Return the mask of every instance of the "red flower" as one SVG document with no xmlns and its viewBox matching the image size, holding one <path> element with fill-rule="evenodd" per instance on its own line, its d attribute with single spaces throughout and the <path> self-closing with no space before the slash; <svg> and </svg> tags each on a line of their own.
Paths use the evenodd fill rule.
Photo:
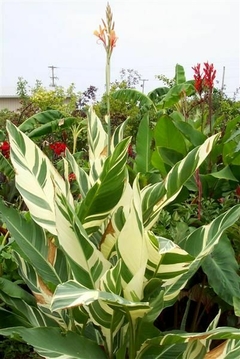
<svg viewBox="0 0 240 359">
<path fill-rule="evenodd" d="M 194 85 L 197 92 L 201 95 L 201 94 L 204 89 L 209 89 L 211 92 L 214 86 L 214 80 L 216 76 L 216 71 L 214 68 L 213 64 L 209 64 L 208 62 L 204 64 L 203 73 L 201 73 L 200 66 L 202 65 L 198 64 L 192 68 L 194 71 L 194 78 L 195 82 Z"/>
<path fill-rule="evenodd" d="M 198 64 L 194 67 L 191 68 L 194 70 L 194 75 L 195 83 L 194 85 L 197 92 L 201 95 L 201 94 L 203 90 L 203 79 L 202 75 L 200 71 L 200 64 Z"/>
<path fill-rule="evenodd" d="M 10 144 L 6 141 L 5 141 L 1 144 L 0 149 L 1 151 L 3 156 L 6 158 L 9 158 L 10 154 Z"/>
<path fill-rule="evenodd" d="M 204 63 L 204 69 L 203 67 L 204 75 L 204 85 L 211 90 L 213 89 L 214 85 L 214 80 L 216 76 L 216 70 L 214 68 L 213 64 L 209 64 L 208 62 L 206 63 Z"/>
<path fill-rule="evenodd" d="M 235 192 L 238 197 L 240 197 L 240 185 L 238 185 Z"/>
<path fill-rule="evenodd" d="M 56 142 L 54 143 L 53 143 L 49 145 L 50 149 L 52 149 L 57 156 L 63 155 L 64 157 L 66 148 L 67 147 L 65 143 L 61 142 Z"/>
<path fill-rule="evenodd" d="M 68 177 L 69 182 L 71 182 L 76 180 L 76 175 L 74 173 L 70 173 Z"/>
</svg>

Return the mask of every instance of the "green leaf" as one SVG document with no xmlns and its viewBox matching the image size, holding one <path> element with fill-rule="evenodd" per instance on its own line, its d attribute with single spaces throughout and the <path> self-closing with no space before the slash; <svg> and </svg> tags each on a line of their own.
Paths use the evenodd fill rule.
<svg viewBox="0 0 240 359">
<path fill-rule="evenodd" d="M 157 88 L 150 92 L 149 92 L 147 96 L 156 104 L 162 100 L 169 90 L 169 88 L 167 87 L 160 87 L 162 88 Z"/>
<path fill-rule="evenodd" d="M 194 94 L 195 93 L 195 89 L 192 83 L 188 82 L 184 82 L 186 83 L 178 84 L 176 85 L 171 88 L 166 95 L 162 100 L 157 106 L 158 110 L 159 109 L 165 108 L 164 109 L 170 108 L 174 105 L 179 102 L 179 101 L 183 95 L 190 96 Z"/>
<path fill-rule="evenodd" d="M 0 173 L 4 174 L 8 179 L 9 180 L 14 178 L 15 174 L 14 169 L 10 162 L 3 156 L 1 152 L 0 153 Z"/>
<path fill-rule="evenodd" d="M 144 173 L 148 172 L 152 169 L 151 160 L 152 150 L 151 152 L 152 134 L 152 130 L 150 129 L 149 122 L 149 115 L 146 114 L 141 121 L 139 126 L 137 135 L 136 140 L 136 156 L 134 164 L 134 168 L 137 172 L 141 172 Z"/>
<path fill-rule="evenodd" d="M 0 277 L 0 291 L 1 291 L 11 297 L 20 299 L 28 303 L 33 305 L 35 304 L 35 300 L 33 296 L 15 283 L 3 277 Z"/>
<path fill-rule="evenodd" d="M 178 64 L 176 64 L 175 69 L 175 78 L 174 76 L 175 84 L 178 85 L 186 82 L 185 71 L 184 72 L 184 67 Z"/>
<path fill-rule="evenodd" d="M 223 169 L 217 172 L 212 172 L 209 174 L 215 178 L 219 179 L 223 179 L 233 181 L 238 182 L 238 181 L 234 175 L 233 174 L 229 166 L 225 166 Z"/>
<path fill-rule="evenodd" d="M 116 91 L 112 94 L 113 98 L 121 100 L 127 102 L 131 102 L 131 101 L 136 103 L 139 102 L 140 104 L 140 106 L 145 106 L 148 108 L 155 108 L 155 106 L 152 100 L 146 95 L 141 92 L 134 89 L 122 89 Z"/>
<path fill-rule="evenodd" d="M 69 129 L 70 126 L 75 122 L 76 122 L 76 118 L 72 117 L 66 117 L 68 118 L 63 118 L 52 121 L 45 124 L 31 131 L 28 135 L 29 138 L 35 138 L 40 137 L 45 135 L 55 133 L 53 132 L 61 131 L 65 129 Z"/>
<path fill-rule="evenodd" d="M 233 305 L 233 297 L 240 297 L 240 278 L 238 274 L 238 264 L 235 258 L 235 254 L 231 244 L 229 240 L 226 236 L 223 236 L 215 247 L 212 253 L 205 258 L 202 263 L 202 268 L 206 275 L 207 275 L 208 281 L 210 285 L 218 296 L 231 305 Z"/>
<path fill-rule="evenodd" d="M 34 114 L 34 115 L 30 117 L 21 124 L 20 124 L 18 128 L 23 132 L 31 131 L 33 130 L 41 124 L 46 124 L 52 121 L 61 119 L 64 117 L 62 113 L 56 110 L 47 110 L 49 111 L 44 111 L 40 113 Z"/>
<path fill-rule="evenodd" d="M 171 117 L 170 117 L 166 115 L 162 115 L 158 120 L 154 130 L 154 136 L 155 142 L 157 147 L 162 147 L 171 149 L 176 151 L 182 154 L 183 156 L 187 154 L 186 146 L 184 138 L 180 131 L 176 128 L 172 121 Z"/>
<path fill-rule="evenodd" d="M 102 348 L 92 341 L 71 331 L 64 332 L 57 328 L 46 327 L 32 328 L 17 327 L 11 328 L 0 329 L 0 334 L 5 336 L 12 335 L 18 335 L 26 342 L 34 347 L 38 354 L 44 357 L 51 358 L 64 358 L 87 359 L 91 359 L 95 358 L 100 359 L 108 359 Z"/>
<path fill-rule="evenodd" d="M 198 146 L 202 144 L 206 139 L 207 138 L 202 132 L 195 129 L 190 123 L 186 122 L 183 116 L 179 112 L 175 111 L 169 116 L 173 119 L 174 124 L 176 127 L 182 134 L 184 136 L 189 140 L 190 144 L 194 146 Z"/>
</svg>

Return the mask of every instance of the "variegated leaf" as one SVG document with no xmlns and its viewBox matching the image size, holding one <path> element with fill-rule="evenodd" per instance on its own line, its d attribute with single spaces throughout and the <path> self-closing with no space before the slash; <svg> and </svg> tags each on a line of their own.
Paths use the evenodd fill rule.
<svg viewBox="0 0 240 359">
<path fill-rule="evenodd" d="M 236 222 L 240 215 L 240 205 L 236 205 L 226 212 L 215 219 L 209 224 L 205 226 L 199 228 L 190 234 L 186 239 L 183 244 L 183 248 L 196 258 L 190 264 L 187 272 L 179 275 L 165 282 L 163 286 L 165 289 L 164 299 L 167 306 L 173 304 L 178 295 L 179 291 L 184 287 L 189 279 L 190 279 L 200 266 L 202 261 L 213 249 L 220 239 L 224 231 Z"/>
<path fill-rule="evenodd" d="M 141 300 L 143 293 L 144 275 L 147 262 L 147 248 L 144 233 L 142 219 L 141 204 L 140 191 L 137 177 L 133 185 L 133 194 L 131 202 L 130 212 L 122 229 L 119 234 L 117 242 L 117 252 L 123 263 L 122 278 L 122 284 L 125 292 L 126 298 L 134 300 Z M 141 282 L 141 288 L 136 284 Z"/>
<path fill-rule="evenodd" d="M 158 183 L 151 186 L 146 187 L 141 191 L 142 197 L 142 206 L 144 225 L 145 229 L 150 229 L 154 225 L 158 218 L 161 209 L 174 200 L 181 190 L 185 182 L 194 174 L 196 170 L 201 164 L 209 154 L 218 135 L 218 134 L 210 137 L 200 146 L 194 149 L 182 160 L 175 165 L 168 174 L 162 183 Z"/>
<path fill-rule="evenodd" d="M 64 194 L 65 190 L 65 182 L 53 166 L 50 161 L 34 143 L 14 125 L 10 122 L 7 123 L 7 128 L 9 136 L 11 149 L 11 158 L 16 174 L 16 186 L 28 207 L 33 219 L 41 226 L 46 229 L 52 234 L 56 234 L 54 206 L 54 186 L 59 187 Z M 53 177 L 54 179 L 54 184 L 53 186 Z"/>
<path fill-rule="evenodd" d="M 71 270 L 77 280 L 83 285 L 89 288 L 97 288 L 101 277 L 110 266 L 110 263 L 104 258 L 102 254 L 91 242 L 76 213 L 74 208 L 69 204 L 68 199 L 61 194 L 56 193 L 56 230 L 58 234 L 58 239 L 61 246 L 67 255 Z"/>
<path fill-rule="evenodd" d="M 100 226 L 117 204 L 121 198 L 125 187 L 128 181 L 126 166 L 127 151 L 129 143 L 129 139 L 125 139 L 116 146 L 111 156 L 106 159 L 101 173 L 97 181 L 94 185 L 88 192 L 85 198 L 80 205 L 78 215 L 85 229 L 87 229 L 92 233 L 96 227 Z"/>
</svg>

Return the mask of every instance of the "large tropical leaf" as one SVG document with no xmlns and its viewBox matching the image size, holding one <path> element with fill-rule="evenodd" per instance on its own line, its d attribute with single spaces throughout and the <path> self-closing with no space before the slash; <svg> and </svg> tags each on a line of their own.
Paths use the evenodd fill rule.
<svg viewBox="0 0 240 359">
<path fill-rule="evenodd" d="M 76 213 L 74 208 L 68 202 L 67 198 L 60 193 L 56 193 L 56 229 L 58 236 L 59 243 L 68 257 L 70 264 L 71 270 L 75 278 L 83 285 L 89 288 L 97 288 L 100 278 L 110 266 L 110 263 L 104 258 L 102 254 L 90 241 L 85 230 Z"/>
<path fill-rule="evenodd" d="M 158 359 L 165 359 L 182 358 L 190 359 L 219 358 L 226 359 L 224 358 L 233 359 L 238 357 L 236 356 L 225 356 L 228 352 L 234 354 L 234 349 L 239 351 L 240 330 L 235 328 L 225 327 L 217 328 L 207 332 L 197 333 L 168 333 L 164 335 L 164 333 L 160 336 L 148 340 L 142 345 L 141 349 L 138 353 L 136 359 L 147 359 L 151 358 Z M 224 340 L 233 339 L 230 341 L 226 341 L 217 352 L 214 350 L 206 355 L 205 342 L 210 339 Z M 179 344 L 187 343 L 188 345 L 184 347 Z"/>
<path fill-rule="evenodd" d="M 184 72 L 184 67 L 178 64 L 176 64 L 175 69 L 175 78 L 174 76 L 175 84 L 178 85 L 186 82 L 185 71 Z"/>
<path fill-rule="evenodd" d="M 194 149 L 188 153 L 186 157 L 175 165 L 170 171 L 163 182 L 158 183 L 144 188 L 141 192 L 142 200 L 142 206 L 144 226 L 146 229 L 150 229 L 157 220 L 160 210 L 165 206 L 175 199 L 185 182 L 194 174 L 196 170 L 206 158 L 210 152 L 213 146 L 214 142 L 218 135 L 214 135 L 209 138 L 200 146 Z"/>
<path fill-rule="evenodd" d="M 54 201 L 54 187 L 57 186 L 65 193 L 65 183 L 63 179 L 56 170 L 50 161 L 34 143 L 14 125 L 8 121 L 7 126 L 11 147 L 11 160 L 15 169 L 16 175 L 16 186 L 28 207 L 33 219 L 40 225 L 51 233 L 56 234 L 55 224 Z M 69 202 L 73 201 L 69 193 Z"/>
<path fill-rule="evenodd" d="M 46 124 L 52 121 L 56 121 L 62 119 L 64 117 L 62 113 L 56 110 L 48 110 L 40 113 L 34 114 L 34 115 L 30 117 L 21 124 L 20 124 L 18 128 L 23 132 L 28 132 L 32 131 L 40 125 Z"/>
<path fill-rule="evenodd" d="M 27 328 L 20 326 L 16 327 L 11 327 L 4 329 L 0 329 L 0 335 L 10 336 L 17 335 L 21 337 L 24 341 L 33 346 L 38 353 L 45 358 L 65 359 L 69 358 L 82 359 L 91 359 L 95 358 L 102 359 L 108 359 L 102 348 L 92 341 L 74 332 L 70 331 L 65 332 L 58 328 L 45 327 L 33 328 Z"/>
<path fill-rule="evenodd" d="M 177 84 L 172 87 L 157 106 L 157 109 L 166 109 L 171 107 L 177 103 L 178 103 L 182 96 L 190 96 L 194 94 L 195 93 L 195 89 L 192 83 L 190 82 L 184 82 L 186 83 Z"/>
<path fill-rule="evenodd" d="M 58 269 L 60 269 L 60 261 L 61 263 L 61 267 L 64 267 L 64 259 L 59 251 L 52 241 L 46 237 L 46 235 L 42 228 L 35 223 L 30 217 L 28 219 L 24 217 L 16 210 L 14 208 L 8 207 L 0 200 L 0 208 L 1 216 L 5 222 L 9 231 L 17 244 L 20 250 L 24 255 L 25 259 L 31 264 L 32 264 L 43 281 L 53 287 L 67 279 L 66 275 L 61 279 L 59 276 Z M 59 254 L 61 258 L 58 258 Z"/>
<path fill-rule="evenodd" d="M 152 168 L 151 159 L 152 149 L 151 151 L 152 137 L 152 130 L 150 129 L 149 122 L 149 116 L 150 115 L 146 114 L 141 121 L 138 130 L 136 140 L 136 157 L 134 163 L 134 169 L 138 172 L 146 173 L 150 171 Z"/>
<path fill-rule="evenodd" d="M 148 108 L 155 108 L 154 102 L 146 95 L 141 92 L 134 89 L 121 89 L 116 91 L 112 94 L 113 98 L 118 99 L 122 101 L 129 102 L 133 101 L 134 103 L 138 103 L 139 101 L 140 106 L 145 106 Z"/>
<path fill-rule="evenodd" d="M 238 219 L 240 215 L 240 205 L 236 205 L 229 210 L 225 213 L 219 216 L 215 219 L 209 224 L 201 227 L 197 229 L 188 236 L 185 240 L 180 243 L 182 248 L 191 255 L 196 258 L 190 264 L 187 272 L 180 275 L 165 282 L 163 286 L 165 288 L 164 299 L 167 306 L 171 305 L 175 300 L 179 292 L 186 284 L 189 279 L 190 279 L 200 266 L 205 258 L 212 252 L 214 248 L 218 243 L 222 236 L 225 230 L 234 224 Z"/>
<path fill-rule="evenodd" d="M 219 242 L 215 247 L 212 253 L 205 258 L 202 263 L 202 268 L 207 276 L 209 285 L 210 285 L 218 296 L 231 305 L 233 305 L 233 297 L 240 297 L 240 278 L 238 272 L 239 267 L 237 262 L 235 258 L 235 254 L 229 239 L 224 235 Z"/>
<path fill-rule="evenodd" d="M 103 222 L 108 215 L 113 209 L 115 207 L 122 196 L 123 191 L 127 183 L 128 178 L 126 168 L 127 150 L 131 139 L 127 138 L 121 142 L 115 147 L 114 151 L 110 157 L 108 157 L 104 163 L 102 171 L 97 181 L 89 191 L 79 207 L 78 215 L 85 228 L 87 228 L 92 231 Z"/>
</svg>

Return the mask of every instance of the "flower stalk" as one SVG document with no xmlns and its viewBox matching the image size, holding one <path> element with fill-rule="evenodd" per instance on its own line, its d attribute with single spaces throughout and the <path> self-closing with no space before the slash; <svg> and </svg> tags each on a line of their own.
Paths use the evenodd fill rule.
<svg viewBox="0 0 240 359">
<path fill-rule="evenodd" d="M 113 49 L 116 45 L 117 38 L 114 30 L 115 24 L 113 21 L 113 15 L 109 3 L 107 3 L 106 12 L 106 21 L 102 20 L 102 25 L 99 25 L 99 30 L 94 30 L 94 35 L 98 37 L 99 40 L 103 45 L 106 52 L 106 95 L 107 107 L 106 120 L 107 124 L 108 142 L 108 157 L 111 153 L 110 149 L 111 141 L 111 130 L 110 107 L 110 62 Z"/>
</svg>

